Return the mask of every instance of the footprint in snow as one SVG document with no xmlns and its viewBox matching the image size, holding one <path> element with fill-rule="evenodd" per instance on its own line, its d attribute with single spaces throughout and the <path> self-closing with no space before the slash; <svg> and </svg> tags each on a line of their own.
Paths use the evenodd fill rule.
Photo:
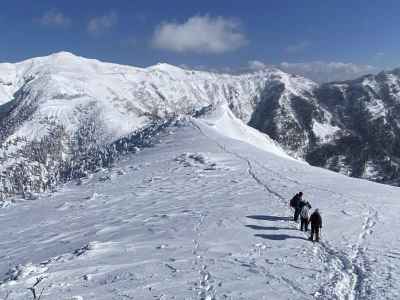
<svg viewBox="0 0 400 300">
<path fill-rule="evenodd" d="M 159 245 L 155 248 L 159 250 L 161 249 L 165 249 L 168 248 L 168 245 L 166 244 L 163 244 Z"/>
</svg>

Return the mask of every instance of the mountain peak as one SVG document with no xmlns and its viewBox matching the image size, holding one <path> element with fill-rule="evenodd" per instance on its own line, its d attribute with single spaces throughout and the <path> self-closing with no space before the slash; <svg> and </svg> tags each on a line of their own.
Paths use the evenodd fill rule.
<svg viewBox="0 0 400 300">
<path fill-rule="evenodd" d="M 158 70 L 170 72 L 177 71 L 181 72 L 185 70 L 177 66 L 168 63 L 162 62 L 160 62 L 156 64 L 148 67 L 147 69 L 152 70 Z"/>
<path fill-rule="evenodd" d="M 60 52 L 56 52 L 49 55 L 49 56 L 58 57 L 78 57 L 77 55 L 71 52 L 65 51 L 58 51 Z"/>
</svg>

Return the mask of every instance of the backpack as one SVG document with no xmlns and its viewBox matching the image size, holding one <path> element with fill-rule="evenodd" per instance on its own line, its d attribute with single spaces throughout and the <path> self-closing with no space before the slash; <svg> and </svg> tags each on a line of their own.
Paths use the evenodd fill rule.
<svg viewBox="0 0 400 300">
<path fill-rule="evenodd" d="M 304 205 L 301 211 L 300 216 L 305 219 L 308 219 L 309 217 L 309 207 L 306 205 Z"/>
<path fill-rule="evenodd" d="M 316 226 L 322 228 L 322 219 L 320 214 L 318 213 L 320 212 L 315 212 L 311 215 L 310 220 L 311 224 L 314 226 Z"/>
<path fill-rule="evenodd" d="M 295 207 L 297 203 L 296 204 L 298 195 L 297 193 L 290 201 L 290 207 Z"/>
</svg>

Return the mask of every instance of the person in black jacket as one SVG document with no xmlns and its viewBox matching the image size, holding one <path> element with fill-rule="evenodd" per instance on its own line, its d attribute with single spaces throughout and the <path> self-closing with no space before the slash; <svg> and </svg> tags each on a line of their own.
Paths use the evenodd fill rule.
<svg viewBox="0 0 400 300">
<path fill-rule="evenodd" d="M 322 227 L 322 219 L 318 209 L 315 209 L 315 210 L 311 215 L 309 220 L 311 224 L 311 235 L 309 239 L 310 239 L 312 242 L 315 234 L 315 241 L 317 241 L 318 243 L 320 236 L 320 230 Z"/>
<path fill-rule="evenodd" d="M 298 192 L 290 201 L 290 206 L 295 209 L 294 214 L 294 221 L 298 222 L 298 218 L 301 210 L 300 203 L 302 202 L 302 198 L 303 194 L 302 192 Z"/>
</svg>

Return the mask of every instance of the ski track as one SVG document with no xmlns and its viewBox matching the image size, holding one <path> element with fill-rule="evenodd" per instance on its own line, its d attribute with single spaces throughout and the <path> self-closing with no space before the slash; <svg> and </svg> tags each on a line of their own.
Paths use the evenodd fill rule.
<svg viewBox="0 0 400 300">
<path fill-rule="evenodd" d="M 351 246 L 352 251 L 348 254 L 337 250 L 327 241 L 321 241 L 317 249 L 317 254 L 325 265 L 330 271 L 330 282 L 322 286 L 318 291 L 314 293 L 314 298 L 323 300 L 324 299 L 352 300 L 363 299 L 374 299 L 373 292 L 366 283 L 369 262 L 365 254 L 366 249 L 363 245 L 368 236 L 372 234 L 373 228 L 377 223 L 378 215 L 377 211 L 369 207 L 357 243 Z M 218 147 L 225 152 L 234 156 L 245 162 L 248 166 L 247 171 L 256 183 L 261 186 L 268 192 L 280 200 L 282 204 L 286 205 L 286 198 L 272 189 L 259 178 L 250 159 L 226 148 L 226 146 L 209 136 L 194 122 L 191 123 L 205 136 L 215 142 Z M 305 292 L 288 279 L 282 278 L 283 281 L 293 290 L 305 295 Z M 342 198 L 342 194 L 327 189 L 323 189 L 309 185 L 311 189 L 321 190 L 335 194 Z M 263 166 L 256 162 L 259 167 L 282 178 L 282 175 Z M 299 181 L 284 177 L 284 179 L 300 185 Z"/>
</svg>

